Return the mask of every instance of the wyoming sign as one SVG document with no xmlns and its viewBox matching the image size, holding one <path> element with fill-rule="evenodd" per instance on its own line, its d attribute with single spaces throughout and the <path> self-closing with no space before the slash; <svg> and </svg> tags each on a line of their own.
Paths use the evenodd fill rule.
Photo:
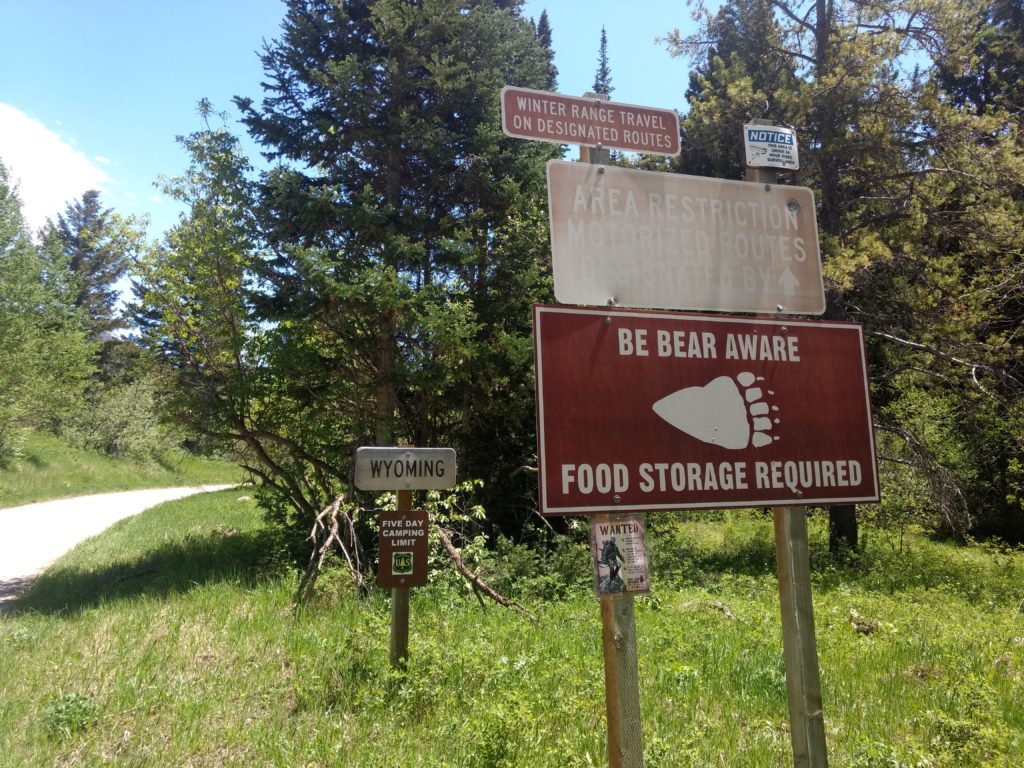
<svg viewBox="0 0 1024 768">
<path fill-rule="evenodd" d="M 859 324 L 744 318 L 536 305 L 534 310 L 541 504 L 543 514 L 586 514 L 638 510 L 856 503 L 880 500 L 862 333 Z"/>
</svg>

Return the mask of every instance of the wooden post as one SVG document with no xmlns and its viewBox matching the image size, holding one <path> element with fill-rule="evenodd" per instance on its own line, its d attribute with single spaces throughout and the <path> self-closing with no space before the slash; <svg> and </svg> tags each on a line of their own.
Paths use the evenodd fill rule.
<svg viewBox="0 0 1024 768">
<path fill-rule="evenodd" d="M 806 515 L 805 507 L 779 507 L 773 509 L 785 666 L 794 764 L 795 768 L 827 768 L 827 752 L 811 592 Z"/>
<path fill-rule="evenodd" d="M 634 600 L 633 594 L 626 593 L 618 596 L 604 596 L 600 598 L 602 625 L 602 643 L 604 662 L 607 730 L 607 745 L 609 768 L 643 768 L 643 749 L 639 686 L 637 641 Z M 600 515 L 594 519 L 594 525 L 616 519 L 611 515 Z"/>
<path fill-rule="evenodd" d="M 605 676 L 606 714 L 608 734 L 607 741 L 609 768 L 643 768 L 642 726 L 640 714 L 639 683 L 634 601 L 631 593 L 622 596 L 601 598 L 602 636 Z M 600 147 L 591 148 L 580 145 L 580 162 L 592 164 L 607 164 L 610 160 L 610 150 Z M 607 95 L 587 93 L 583 97 L 607 101 Z M 595 520 L 609 520 L 612 516 L 602 515 Z"/>
<path fill-rule="evenodd" d="M 805 507 L 774 507 L 773 514 L 781 611 L 783 644 L 794 768 L 827 768 L 827 756 L 819 670 L 814 627 Z M 746 166 L 746 181 L 767 184 L 778 184 L 778 170 Z M 770 120 L 752 119 L 750 124 L 773 125 Z"/>
<path fill-rule="evenodd" d="M 390 651 L 390 663 L 392 668 L 402 670 L 406 669 L 408 655 L 409 620 L 409 607 L 410 587 L 392 587 Z M 398 490 L 397 495 L 397 512 L 407 512 L 412 510 L 412 492 L 408 490 Z"/>
<path fill-rule="evenodd" d="M 633 595 L 624 595 L 619 597 L 604 597 L 600 599 L 602 620 L 608 737 L 607 745 L 610 768 L 643 768 L 643 750 L 634 605 Z"/>
</svg>

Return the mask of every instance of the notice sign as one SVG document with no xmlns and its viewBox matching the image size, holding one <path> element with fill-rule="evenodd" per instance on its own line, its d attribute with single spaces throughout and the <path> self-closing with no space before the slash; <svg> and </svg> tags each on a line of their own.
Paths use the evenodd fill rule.
<svg viewBox="0 0 1024 768">
<path fill-rule="evenodd" d="M 593 165 L 553 160 L 547 166 L 554 285 L 556 298 L 566 304 L 609 305 L 643 308 L 801 314 L 823 314 L 825 304 L 813 191 L 808 188 L 773 185 Z"/>
<path fill-rule="evenodd" d="M 755 125 L 745 124 L 743 130 L 746 165 L 756 167 L 770 167 L 788 170 L 799 170 L 799 163 L 795 131 L 791 128 L 767 125 Z"/>
<path fill-rule="evenodd" d="M 517 138 L 674 156 L 680 154 L 680 133 L 678 117 L 674 110 L 645 107 L 599 99 L 591 99 L 510 86 L 506 86 L 501 91 L 502 127 L 505 134 Z"/>
<path fill-rule="evenodd" d="M 541 509 L 544 514 L 592 514 L 616 511 L 874 502 L 880 499 L 861 326 L 856 324 L 813 321 L 784 321 L 536 305 L 534 309 Z"/>
<path fill-rule="evenodd" d="M 643 516 L 638 515 L 629 517 L 616 516 L 612 518 L 594 520 L 591 525 L 591 543 L 595 569 L 595 588 L 599 597 L 650 591 L 649 571 L 645 541 L 645 528 Z"/>
<path fill-rule="evenodd" d="M 379 518 L 379 538 L 378 585 L 382 587 L 403 587 L 422 586 L 427 584 L 427 561 L 429 524 L 427 511 L 413 510 L 414 511 L 381 512 Z"/>
<path fill-rule="evenodd" d="M 446 489 L 454 486 L 456 477 L 456 457 L 454 449 L 447 448 L 379 447 L 361 447 L 356 449 L 354 480 L 356 487 L 362 490 L 413 490 Z"/>
</svg>

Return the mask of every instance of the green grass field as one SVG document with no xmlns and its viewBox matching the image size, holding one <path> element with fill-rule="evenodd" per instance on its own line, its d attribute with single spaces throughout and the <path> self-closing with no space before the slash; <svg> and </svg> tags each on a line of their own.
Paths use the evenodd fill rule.
<svg viewBox="0 0 1024 768">
<path fill-rule="evenodd" d="M 497 606 L 484 610 L 450 573 L 434 572 L 430 587 L 413 590 L 409 670 L 403 674 L 388 669 L 389 600 L 382 592 L 360 601 L 337 574 L 321 579 L 316 599 L 298 612 L 291 607 L 295 578 L 276 564 L 273 539 L 262 531 L 254 502 L 241 491 L 225 491 L 166 504 L 120 523 L 63 558 L 0 621 L 0 766 L 287 766 L 529 768 L 606 765 L 600 613 L 585 571 L 555 599 L 541 599 L 524 579 L 516 595 L 539 616 L 536 624 Z M 960 548 L 911 535 L 902 546 L 872 531 L 860 566 L 837 567 L 827 564 L 824 522 L 813 517 L 810 525 L 816 618 L 830 765 L 851 768 L 1017 768 L 1024 757 L 1024 553 L 977 547 Z M 654 592 L 636 601 L 645 766 L 777 768 L 791 764 L 771 521 L 757 513 L 731 512 L 682 522 L 655 520 L 650 523 Z M 854 630 L 851 610 L 875 624 L 868 635 Z"/>
<path fill-rule="evenodd" d="M 11 469 L 0 469 L 0 508 L 11 507 L 43 500 L 110 491 L 198 484 L 218 484 L 243 482 L 243 474 L 239 467 L 229 462 L 192 456 L 179 451 L 168 452 L 159 461 L 149 465 L 143 465 L 91 451 L 76 448 L 53 436 L 41 433 L 31 433 L 18 465 Z"/>
</svg>

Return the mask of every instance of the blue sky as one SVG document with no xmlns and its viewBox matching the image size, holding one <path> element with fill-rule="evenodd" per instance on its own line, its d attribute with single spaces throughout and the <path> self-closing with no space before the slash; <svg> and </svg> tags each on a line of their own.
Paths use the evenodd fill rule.
<svg viewBox="0 0 1024 768">
<path fill-rule="evenodd" d="M 182 173 L 187 161 L 174 138 L 200 128 L 196 102 L 205 97 L 234 119 L 233 95 L 260 97 L 261 69 L 256 55 L 264 39 L 276 38 L 284 11 L 282 0 L 0 0 L 0 157 L 19 180 L 26 219 L 33 230 L 89 188 L 101 189 L 103 203 L 123 214 L 147 215 L 151 218 L 150 235 L 156 237 L 175 222 L 179 208 L 153 185 L 160 177 Z M 545 8 L 551 23 L 561 93 L 579 95 L 590 89 L 596 69 L 601 26 L 607 27 L 614 100 L 654 107 L 683 108 L 689 64 L 671 57 L 654 38 L 691 23 L 686 0 L 645 0 L 631 4 L 616 0 L 527 0 L 523 13 L 536 19 Z"/>
</svg>

